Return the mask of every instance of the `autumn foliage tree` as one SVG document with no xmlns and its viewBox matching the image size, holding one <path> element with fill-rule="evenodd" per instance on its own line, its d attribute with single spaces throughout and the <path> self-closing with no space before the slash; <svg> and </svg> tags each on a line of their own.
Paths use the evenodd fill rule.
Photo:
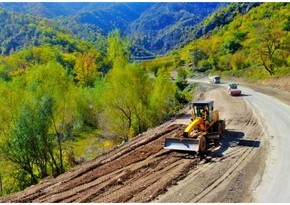
<svg viewBox="0 0 290 205">
<path fill-rule="evenodd" d="M 89 50 L 89 51 L 79 54 L 80 55 L 76 58 L 75 69 L 74 67 L 76 77 L 74 78 L 77 80 L 78 84 L 85 87 L 90 86 L 92 87 L 97 77 L 101 75 L 101 72 L 98 72 L 98 66 L 96 62 L 97 57 L 101 54 L 98 51 L 94 50 Z"/>
</svg>

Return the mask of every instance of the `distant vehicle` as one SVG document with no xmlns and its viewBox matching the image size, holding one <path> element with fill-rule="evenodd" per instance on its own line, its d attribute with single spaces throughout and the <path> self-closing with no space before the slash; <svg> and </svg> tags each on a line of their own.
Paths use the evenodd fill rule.
<svg viewBox="0 0 290 205">
<path fill-rule="evenodd" d="M 215 84 L 219 84 L 220 82 L 220 76 L 218 75 L 214 75 L 216 76 L 210 76 L 209 78 L 211 83 Z"/>
<path fill-rule="evenodd" d="M 229 83 L 228 86 L 228 91 L 229 95 L 234 96 L 240 96 L 242 92 L 240 91 L 242 90 L 238 89 L 238 85 L 240 84 L 237 83 Z"/>
</svg>

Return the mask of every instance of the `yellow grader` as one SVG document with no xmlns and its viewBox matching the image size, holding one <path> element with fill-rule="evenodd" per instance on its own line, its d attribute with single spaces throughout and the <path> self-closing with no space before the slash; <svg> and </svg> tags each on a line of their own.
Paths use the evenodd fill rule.
<svg viewBox="0 0 290 205">
<path fill-rule="evenodd" d="M 223 137 L 225 130 L 225 120 L 219 119 L 219 111 L 214 109 L 213 105 L 215 101 L 197 101 L 192 104 L 192 110 L 193 108 L 191 122 L 186 128 L 181 136 L 177 137 L 170 137 L 165 139 L 164 147 L 165 149 L 180 150 L 197 152 L 201 153 L 207 150 L 210 143 L 219 143 Z"/>
</svg>

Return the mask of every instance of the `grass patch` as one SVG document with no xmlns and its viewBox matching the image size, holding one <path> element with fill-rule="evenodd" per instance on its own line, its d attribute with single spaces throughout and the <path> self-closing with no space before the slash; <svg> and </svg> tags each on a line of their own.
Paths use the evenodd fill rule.
<svg viewBox="0 0 290 205">
<path fill-rule="evenodd" d="M 112 140 L 101 137 L 100 132 L 99 130 L 98 130 L 89 129 L 84 132 L 76 133 L 75 134 L 73 138 L 68 144 L 73 148 L 75 156 L 76 159 L 80 159 L 82 158 L 86 160 L 90 160 L 109 150 L 115 146 L 116 146 L 116 143 Z"/>
</svg>

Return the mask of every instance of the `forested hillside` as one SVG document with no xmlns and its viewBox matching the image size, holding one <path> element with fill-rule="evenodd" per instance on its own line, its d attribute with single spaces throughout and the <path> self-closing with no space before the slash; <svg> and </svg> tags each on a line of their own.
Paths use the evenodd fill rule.
<svg viewBox="0 0 290 205">
<path fill-rule="evenodd" d="M 203 21 L 199 22 L 196 26 L 192 27 L 183 27 L 184 30 L 187 30 L 182 32 L 182 36 L 180 37 L 179 42 L 175 47 L 177 49 L 182 47 L 195 39 L 196 39 L 205 35 L 209 35 L 220 30 L 222 27 L 232 22 L 237 15 L 243 15 L 247 13 L 253 8 L 260 5 L 262 3 L 256 2 L 245 2 L 241 3 L 233 3 L 229 6 L 222 8 L 218 11 L 211 15 Z"/>
<path fill-rule="evenodd" d="M 64 3 L 0 3 L 0 7 L 29 14 L 34 14 L 43 17 L 50 18 L 54 25 L 66 29 L 66 31 L 80 39 L 95 42 L 102 38 L 107 36 L 109 32 L 118 29 L 129 38 L 132 43 L 131 51 L 136 56 L 144 56 L 159 54 L 163 54 L 174 47 L 182 41 L 181 36 L 186 36 L 196 25 L 213 12 L 225 6 L 230 3 L 157 3 L 133 2 L 131 3 Z M 9 23 L 16 24 L 18 22 L 7 22 L 7 19 L 5 25 Z M 22 23 L 16 27 L 23 27 Z M 16 32 L 11 35 L 18 35 Z"/>
<path fill-rule="evenodd" d="M 131 42 L 131 51 L 134 57 L 154 56 L 158 54 L 164 54 L 175 48 L 180 48 L 193 40 L 209 33 L 231 22 L 237 14 L 246 14 L 254 7 L 261 3 L 250 2 L 244 3 L 236 3 L 224 10 L 217 11 L 230 4 L 228 3 L 185 2 L 181 3 L 155 3 L 133 2 L 131 3 L 37 3 L 0 3 L 0 7 L 15 11 L 39 15 L 37 16 L 29 16 L 5 11 L 11 18 L 2 15 L 2 24 L 5 29 L 7 26 L 10 32 L 1 31 L 0 33 L 5 40 L 0 46 L 6 47 L 4 54 L 13 50 L 30 45 L 37 45 L 32 40 L 41 35 L 35 31 L 33 27 L 37 27 L 38 22 L 42 19 L 50 25 L 55 31 L 59 31 L 73 35 L 80 39 L 92 42 L 104 40 L 109 33 L 115 29 L 119 29 Z M 210 16 L 213 12 L 217 13 L 203 22 L 206 17 Z M 26 40 L 22 40 L 23 36 L 20 32 L 24 32 L 26 36 Z M 14 30 L 9 29 L 12 25 L 18 29 Z M 41 17 L 51 18 L 50 20 L 41 18 Z M 17 46 L 13 41 L 17 39 Z M 27 29 L 25 24 L 30 24 Z M 19 21 L 19 19 L 25 19 L 25 21 Z M 101 44 L 97 43 L 102 50 Z M 28 42 L 30 38 L 32 42 Z"/>
<path fill-rule="evenodd" d="M 72 16 L 82 11 L 92 11 L 98 9 L 102 9 L 102 8 L 111 6 L 114 3 L 104 3 L 82 2 L 65 2 L 61 3 L 57 2 L 28 2 L 30 3 L 24 2 L 0 2 L 0 7 L 9 10 L 26 14 L 30 14 L 35 15 L 46 18 L 54 18 L 58 16 Z"/>
<path fill-rule="evenodd" d="M 124 35 L 128 26 L 134 21 L 139 18 L 141 14 L 153 5 L 155 3 L 116 3 L 111 6 L 105 8 L 99 9 L 92 11 L 87 11 L 79 12 L 78 15 L 73 16 L 71 19 L 81 24 L 89 24 L 97 26 L 102 29 L 102 35 L 106 35 L 110 32 L 115 29 L 119 29 Z M 58 17 L 59 21 L 62 20 Z"/>
<path fill-rule="evenodd" d="M 290 36 L 289 32 L 290 22 L 290 3 L 264 3 L 259 6 L 252 9 L 246 14 L 237 13 L 233 21 L 229 24 L 224 26 L 210 35 L 200 38 L 191 42 L 179 51 L 173 52 L 172 56 L 168 56 L 154 61 L 155 66 L 160 62 L 164 62 L 164 59 L 174 59 L 180 65 L 185 65 L 184 68 L 188 68 L 192 71 L 206 72 L 245 78 L 254 80 L 266 78 L 272 76 L 282 76 L 289 75 L 290 71 L 289 67 L 290 59 Z M 230 10 L 233 5 L 231 5 L 224 10 Z M 210 18 L 215 18 L 215 14 Z"/>
<path fill-rule="evenodd" d="M 41 18 L 36 16 L 22 14 L 8 11 L 0 9 L 0 24 L 1 28 L 0 37 L 0 51 L 1 55 L 8 55 L 30 46 L 51 45 L 57 45 L 62 47 L 62 49 L 69 51 L 75 50 L 75 49 L 79 51 L 87 48 L 87 46 L 91 44 L 89 42 L 83 43 L 75 37 L 69 33 L 69 31 L 64 27 L 60 27 L 54 22 L 50 20 Z M 85 32 L 86 25 L 79 28 L 83 28 L 82 32 Z M 98 35 L 95 33 L 95 39 Z M 81 48 L 83 46 L 86 48 Z"/>
<path fill-rule="evenodd" d="M 206 17 L 215 11 L 222 7 L 228 3 L 204 3 L 180 3 L 176 4 L 172 3 L 159 3 L 153 6 L 142 14 L 139 19 L 135 21 L 129 26 L 128 31 L 129 36 L 135 44 L 139 45 L 156 54 L 163 54 L 167 52 L 177 45 L 180 41 L 181 36 L 185 34 L 185 32 L 194 28 L 194 26 L 200 22 Z"/>
</svg>

